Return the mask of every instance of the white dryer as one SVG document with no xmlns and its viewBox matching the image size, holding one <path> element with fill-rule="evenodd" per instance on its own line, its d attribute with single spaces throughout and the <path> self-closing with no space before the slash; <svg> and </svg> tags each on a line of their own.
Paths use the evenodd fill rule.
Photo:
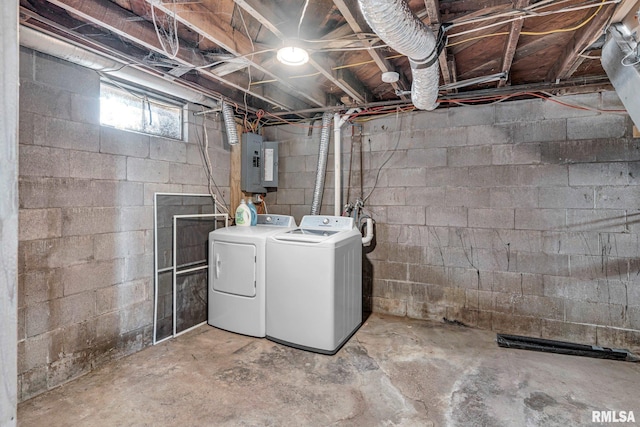
<svg viewBox="0 0 640 427">
<path fill-rule="evenodd" d="M 340 348 L 355 333 L 362 321 L 362 235 L 354 226 L 354 219 L 347 217 L 325 216 L 304 216 L 299 228 L 274 234 L 267 240 L 267 338 L 279 343 L 324 354 L 335 354 Z"/>
<path fill-rule="evenodd" d="M 252 227 L 242 226 L 235 226 L 214 230 L 209 235 L 208 323 L 213 326 L 233 332 L 258 337 L 264 337 L 266 332 L 265 321 L 265 258 L 266 240 L 269 235 L 296 227 L 294 217 L 285 215 L 258 215 L 258 224 Z"/>
</svg>

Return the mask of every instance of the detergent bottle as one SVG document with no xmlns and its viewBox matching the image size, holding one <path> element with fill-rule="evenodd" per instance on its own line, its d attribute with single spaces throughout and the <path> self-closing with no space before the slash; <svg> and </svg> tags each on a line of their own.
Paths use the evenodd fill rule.
<svg viewBox="0 0 640 427">
<path fill-rule="evenodd" d="M 250 209 L 246 204 L 244 199 L 242 199 L 240 204 L 237 208 L 235 214 L 235 222 L 237 226 L 250 226 L 251 222 L 252 214 Z"/>
<path fill-rule="evenodd" d="M 251 223 L 250 221 L 251 226 L 253 226 L 257 225 L 257 209 L 255 205 L 250 198 L 248 201 L 247 205 L 251 212 Z"/>
</svg>

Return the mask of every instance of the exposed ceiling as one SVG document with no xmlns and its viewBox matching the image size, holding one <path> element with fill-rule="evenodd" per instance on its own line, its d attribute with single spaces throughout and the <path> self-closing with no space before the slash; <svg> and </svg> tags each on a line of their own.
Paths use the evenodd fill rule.
<svg viewBox="0 0 640 427">
<path fill-rule="evenodd" d="M 410 103 L 411 72 L 408 59 L 388 47 L 372 33 L 361 14 L 356 0 L 310 0 L 304 14 L 305 0 L 21 0 L 21 23 L 105 53 L 131 64 L 154 69 L 157 73 L 183 81 L 209 95 L 226 98 L 253 114 L 263 109 L 265 119 L 278 115 L 309 117 L 323 108 L 339 105 L 352 106 Z M 606 28 L 612 20 L 620 20 L 637 1 L 621 0 L 408 0 L 410 10 L 436 33 L 442 25 L 446 30 L 447 42 L 439 57 L 441 88 L 439 98 L 443 107 L 463 102 L 486 102 L 507 95 L 514 97 L 533 92 L 544 93 L 591 92 L 611 87 L 598 59 Z M 286 38 L 304 39 L 304 45 L 311 53 L 311 61 L 300 67 L 285 66 L 276 60 L 276 52 Z M 469 85 L 467 80 L 499 74 L 507 77 L 492 82 Z M 383 71 L 397 71 L 401 77 L 397 83 L 384 83 L 381 78 Z M 445 86 L 461 82 L 459 89 Z"/>
</svg>

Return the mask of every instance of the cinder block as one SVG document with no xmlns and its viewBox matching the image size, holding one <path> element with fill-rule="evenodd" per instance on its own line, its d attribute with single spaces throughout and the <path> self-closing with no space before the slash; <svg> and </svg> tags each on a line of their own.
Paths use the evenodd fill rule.
<svg viewBox="0 0 640 427">
<path fill-rule="evenodd" d="M 178 165 L 171 163 L 166 163 L 170 166 L 169 170 L 170 180 L 171 183 L 203 185 L 207 182 L 205 169 L 201 166 L 184 164 Z"/>
<path fill-rule="evenodd" d="M 505 313 L 494 312 L 492 316 L 491 329 L 499 333 L 507 333 L 517 335 L 521 335 L 533 337 L 541 337 L 542 319 L 534 317 L 521 316 Z"/>
<path fill-rule="evenodd" d="M 544 319 L 563 320 L 564 318 L 564 300 L 560 298 L 526 295 L 522 298 L 518 299 L 514 305 L 514 314 L 522 316 L 527 316 L 536 317 Z"/>
<path fill-rule="evenodd" d="M 416 206 L 443 206 L 445 195 L 445 189 L 437 187 L 412 187 L 407 189 L 405 197 L 406 200 L 404 204 Z"/>
<path fill-rule="evenodd" d="M 514 294 L 518 295 L 555 296 L 561 297 L 563 295 L 545 295 L 544 291 L 545 291 L 543 279 L 545 277 L 552 277 L 550 276 L 544 276 L 537 274 L 532 274 L 500 271 L 496 271 L 494 274 L 494 280 L 492 290 L 498 293 Z"/>
<path fill-rule="evenodd" d="M 529 143 L 525 144 L 511 144 L 493 145 L 491 148 L 491 154 L 492 158 L 491 163 L 495 165 L 533 164 L 537 164 L 541 163 L 541 153 L 540 144 L 536 143 Z"/>
<path fill-rule="evenodd" d="M 45 269 L 58 268 L 72 265 L 85 263 L 93 258 L 93 236 L 74 236 L 68 237 L 44 240 L 37 240 L 20 243 L 20 249 L 23 253 L 24 267 L 26 271 L 30 271 L 38 269 Z"/>
<path fill-rule="evenodd" d="M 119 209 L 118 220 L 118 227 L 117 231 L 127 231 L 146 230 L 153 229 L 154 224 L 153 213 L 153 208 L 150 206 L 126 206 Z"/>
<path fill-rule="evenodd" d="M 514 228 L 514 209 L 493 209 L 471 208 L 468 211 L 468 219 L 469 227 L 486 228 L 504 228 L 509 229 Z"/>
<path fill-rule="evenodd" d="M 48 117 L 54 117 L 67 120 L 71 120 L 71 95 L 69 92 L 53 87 L 26 80 L 20 80 L 20 113 L 29 112 L 43 117 L 40 119 L 45 119 Z"/>
<path fill-rule="evenodd" d="M 514 134 L 513 130 L 510 125 L 490 125 L 469 126 L 465 128 L 467 133 L 467 145 L 482 145 L 505 144 L 513 143 Z"/>
<path fill-rule="evenodd" d="M 612 321 L 619 316 L 623 306 L 614 306 L 609 304 L 586 302 L 583 301 L 565 300 L 566 316 L 566 321 L 570 322 L 591 324 L 596 325 L 611 325 Z"/>
<path fill-rule="evenodd" d="M 127 232 L 100 234 L 93 236 L 94 240 L 94 258 L 97 260 L 104 260 L 120 258 L 126 258 L 133 255 L 138 255 L 144 253 L 145 249 L 145 231 L 131 231 Z"/>
<path fill-rule="evenodd" d="M 636 233 L 600 233 L 598 236 L 599 239 L 597 248 L 600 250 L 600 254 L 615 257 L 621 257 L 636 258 L 640 252 L 640 236 Z M 592 253 L 589 255 L 598 255 L 598 253 Z"/>
<path fill-rule="evenodd" d="M 559 186 L 568 186 L 568 173 L 567 166 L 559 165 L 535 165 L 533 166 L 517 166 L 518 185 L 525 186 L 536 186 L 540 187 Z"/>
<path fill-rule="evenodd" d="M 401 139 L 401 147 L 410 149 L 413 148 L 426 148 L 449 147 L 471 145 L 476 145 L 476 143 L 471 143 L 469 140 L 470 134 L 468 130 L 476 127 L 461 127 L 457 128 L 441 128 L 436 131 L 426 131 L 421 138 L 412 139 L 410 145 Z M 482 142 L 479 139 L 475 141 Z"/>
<path fill-rule="evenodd" d="M 411 289 L 411 285 L 407 282 L 396 281 L 389 280 L 387 283 L 387 289 L 385 298 L 400 301 L 406 301 L 410 299 Z"/>
<path fill-rule="evenodd" d="M 96 180 L 91 182 L 92 197 L 94 206 L 103 207 L 132 206 L 139 206 L 144 204 L 144 184 L 135 182 L 119 181 Z"/>
<path fill-rule="evenodd" d="M 153 273 L 153 263 L 154 257 L 152 252 L 133 256 L 131 256 L 125 259 L 123 281 L 130 281 L 152 277 Z"/>
<path fill-rule="evenodd" d="M 390 262 L 382 261 L 373 261 L 374 273 L 374 279 L 405 281 L 407 280 L 408 269 L 408 265 L 405 263 Z"/>
<path fill-rule="evenodd" d="M 150 137 L 150 158 L 156 160 L 162 160 L 174 163 L 186 163 L 186 144 L 185 142 L 172 139 L 156 137 Z"/>
<path fill-rule="evenodd" d="M 423 248 L 420 246 L 411 246 L 392 243 L 389 246 L 389 250 L 387 260 L 393 262 L 401 262 L 411 264 L 420 264 L 423 259 Z"/>
<path fill-rule="evenodd" d="M 597 115 L 598 113 L 591 110 L 573 108 L 550 100 L 545 100 L 543 104 L 543 114 L 545 119 L 552 119 L 560 117 L 567 118 L 591 116 Z M 570 105 L 583 106 L 592 108 L 600 104 L 600 96 L 596 93 L 592 93 L 590 94 L 582 94 L 562 96 L 557 97 L 557 99 Z"/>
<path fill-rule="evenodd" d="M 538 207 L 538 200 L 539 188 L 535 187 L 517 187 L 500 187 L 490 188 L 490 207 L 499 208 L 534 208 Z"/>
<path fill-rule="evenodd" d="M 97 290 L 96 295 L 96 309 L 98 315 L 116 310 L 122 309 L 128 306 L 142 302 L 146 300 L 146 289 L 152 286 L 151 279 L 144 279 L 123 283 Z"/>
<path fill-rule="evenodd" d="M 411 205 L 420 203 L 411 203 L 411 201 L 406 199 L 406 193 L 405 188 L 402 187 L 398 188 L 387 187 L 383 188 L 379 188 L 372 192 L 370 197 L 368 200 L 368 205 L 378 206 L 382 205 L 400 206 Z"/>
<path fill-rule="evenodd" d="M 597 345 L 612 348 L 626 348 L 637 354 L 640 353 L 640 333 L 636 330 L 622 329 L 603 326 L 597 326 L 596 329 Z"/>
<path fill-rule="evenodd" d="M 409 116 L 403 114 L 397 117 L 395 116 L 390 116 L 386 118 L 386 126 L 393 128 L 395 128 L 398 119 L 401 120 L 400 124 L 400 128 L 421 129 L 426 129 L 426 130 L 452 127 L 448 110 L 446 109 L 441 110 L 439 109 L 427 113 L 421 112 L 417 112 L 409 113 Z M 409 117 L 408 121 L 405 117 Z M 375 120 L 376 124 L 379 120 Z"/>
<path fill-rule="evenodd" d="M 539 189 L 539 206 L 542 208 L 566 208 L 589 209 L 595 207 L 594 196 L 594 189 L 591 187 L 579 187 L 575 188 L 569 187 L 544 187 Z"/>
<path fill-rule="evenodd" d="M 605 210 L 569 209 L 567 212 L 567 229 L 571 231 L 584 231 L 615 232 L 628 232 L 628 220 L 626 211 L 613 209 Z"/>
<path fill-rule="evenodd" d="M 563 209 L 515 209 L 515 228 L 521 230 L 535 230 L 546 231 L 561 230 L 565 228 L 566 224 L 566 211 Z"/>
<path fill-rule="evenodd" d="M 393 169 L 383 170 L 383 173 L 388 177 L 388 186 L 393 187 L 405 187 L 424 186 L 427 179 L 427 170 L 423 168 L 405 168 L 401 169 Z"/>
<path fill-rule="evenodd" d="M 153 316 L 153 306 L 151 301 L 143 301 L 125 308 L 120 311 L 120 331 L 123 333 L 137 330 L 150 324 L 150 320 Z"/>
<path fill-rule="evenodd" d="M 407 310 L 407 301 L 402 301 L 387 299 L 377 297 L 373 297 L 372 299 L 373 307 L 372 305 L 373 312 L 387 314 L 395 316 L 400 316 L 402 317 L 406 316 Z"/>
<path fill-rule="evenodd" d="M 618 280 L 629 281 L 629 263 L 627 258 L 620 258 L 604 255 L 599 256 L 579 255 L 570 255 L 571 261 L 571 276 L 586 279 L 597 279 Z"/>
<path fill-rule="evenodd" d="M 546 120 L 542 121 L 516 124 L 510 125 L 513 136 L 513 143 L 520 143 L 554 141 L 563 141 L 567 139 L 567 119 L 557 119 L 555 120 Z"/>
<path fill-rule="evenodd" d="M 63 293 L 62 271 L 59 269 L 46 269 L 48 270 L 30 271 L 26 272 L 22 277 L 21 287 L 24 294 L 24 306 L 29 306 L 35 304 L 62 297 Z"/>
<path fill-rule="evenodd" d="M 409 264 L 408 269 L 408 280 L 411 282 L 443 286 L 447 286 L 448 282 L 447 273 L 445 267 L 441 266 L 418 264 Z"/>
<path fill-rule="evenodd" d="M 595 188 L 595 203 L 592 207 L 603 209 L 624 209 L 635 210 L 640 204 L 640 194 L 636 191 L 636 187 L 625 186 L 623 187 L 611 187 L 599 187 Z"/>
<path fill-rule="evenodd" d="M 422 319 L 436 321 L 436 320 L 440 321 L 444 317 L 446 317 L 446 307 L 438 304 L 434 304 L 429 302 L 415 301 L 407 301 L 407 317 L 417 319 Z"/>
<path fill-rule="evenodd" d="M 64 353 L 69 354 L 80 352 L 84 350 L 90 350 L 95 345 L 96 325 L 97 321 L 93 318 L 86 321 L 65 326 L 63 330 L 63 343 Z"/>
<path fill-rule="evenodd" d="M 527 253 L 525 252 L 517 252 L 516 265 L 518 272 L 543 274 L 559 276 L 569 276 L 569 256 L 561 254 Z"/>
<path fill-rule="evenodd" d="M 93 124 L 75 122 L 53 118 L 44 118 L 43 122 L 44 128 L 44 134 L 38 133 L 34 135 L 34 144 L 44 146 L 61 148 L 84 151 L 90 151 L 97 152 L 99 149 L 99 143 L 100 127 Z"/>
<path fill-rule="evenodd" d="M 629 182 L 629 171 L 626 163 L 591 163 L 587 164 L 581 164 L 569 165 L 569 185 L 574 186 L 602 186 L 606 185 L 619 186 L 627 185 Z"/>
<path fill-rule="evenodd" d="M 117 156 L 106 154 L 75 151 L 69 151 L 70 161 L 70 176 L 77 178 L 104 179 L 117 180 L 122 180 L 126 179 L 126 158 L 122 156 Z"/>
<path fill-rule="evenodd" d="M 102 343 L 116 339 L 120 336 L 120 314 L 117 310 L 99 315 L 96 319 L 96 333 L 95 337 L 96 343 Z"/>
<path fill-rule="evenodd" d="M 34 80 L 35 78 L 34 69 L 35 71 L 35 51 L 21 46 L 19 48 L 19 70 L 21 79 Z"/>
<path fill-rule="evenodd" d="M 132 181 L 168 183 L 169 181 L 170 171 L 172 166 L 171 163 L 167 162 L 144 159 L 140 159 L 132 157 L 127 157 L 127 180 Z M 173 179 L 171 183 L 186 183 L 184 182 Z M 178 169 L 181 169 L 185 166 L 183 166 Z"/>
<path fill-rule="evenodd" d="M 71 93 L 71 121 L 86 123 L 100 125 L 100 100 L 98 96 L 88 96 L 84 94 Z"/>
<path fill-rule="evenodd" d="M 289 172 L 303 172 L 307 171 L 306 166 L 306 161 L 307 157 L 303 156 L 297 156 L 293 157 L 285 157 L 279 160 L 279 171 L 284 173 Z M 317 165 L 317 160 L 313 167 L 309 171 L 315 172 Z M 310 158 L 316 157 L 316 161 L 318 156 L 307 156 Z"/>
<path fill-rule="evenodd" d="M 387 216 L 388 214 L 387 222 L 391 224 L 404 224 L 425 225 L 425 208 L 417 206 L 389 206 L 387 209 Z"/>
<path fill-rule="evenodd" d="M 35 368 L 45 366 L 59 359 L 59 355 L 63 353 L 62 340 L 62 335 L 61 331 L 52 331 L 32 337 L 24 341 L 22 357 L 18 359 L 18 372 L 24 372 L 29 371 Z"/>
<path fill-rule="evenodd" d="M 178 184 L 167 184 L 147 183 L 143 184 L 144 200 L 144 205 L 153 205 L 154 201 L 155 193 L 182 193 L 182 185 Z"/>
<path fill-rule="evenodd" d="M 463 207 L 446 207 L 430 206 L 426 208 L 426 225 L 433 226 L 442 226 L 465 227 L 467 226 L 467 208 Z"/>
<path fill-rule="evenodd" d="M 40 239 L 46 239 L 58 237 L 62 236 L 62 209 L 54 208 L 52 209 L 19 209 L 19 227 L 18 229 L 20 241 L 26 241 Z"/>
<path fill-rule="evenodd" d="M 406 151 L 406 167 L 413 168 L 413 167 L 424 168 L 443 167 L 447 165 L 447 148 L 437 148 L 423 149 L 417 148 L 419 149 L 411 149 Z"/>
<path fill-rule="evenodd" d="M 101 233 L 115 232 L 120 230 L 119 217 L 118 209 L 109 207 L 105 208 L 83 207 L 81 208 L 66 208 L 62 210 L 62 236 L 87 235 L 91 235 Z"/>
<path fill-rule="evenodd" d="M 45 390 L 47 390 L 47 375 L 48 367 L 42 366 L 25 372 L 20 374 L 18 378 L 19 390 L 19 395 L 18 397 L 20 401 L 24 401 L 41 393 Z"/>
<path fill-rule="evenodd" d="M 134 157 L 145 158 L 149 157 L 150 151 L 150 137 L 144 134 L 125 131 L 107 127 L 100 127 L 100 152 L 104 153 Z"/>
<path fill-rule="evenodd" d="M 548 253 L 573 254 L 596 255 L 600 254 L 599 236 L 597 233 L 581 232 L 554 232 L 550 231 L 543 234 L 543 252 Z"/>
<path fill-rule="evenodd" d="M 483 106 L 478 106 L 458 108 L 450 108 L 446 110 L 448 114 L 450 127 L 455 127 L 475 125 L 492 124 L 494 123 L 496 114 L 494 105 L 481 105 Z"/>
<path fill-rule="evenodd" d="M 305 204 L 305 189 L 281 189 L 276 193 L 277 197 L 277 204 Z"/>
<path fill-rule="evenodd" d="M 472 166 L 492 165 L 492 146 L 488 145 L 473 145 L 475 146 L 457 147 L 449 147 L 447 150 L 447 165 L 451 167 Z"/>
<path fill-rule="evenodd" d="M 489 187 L 508 186 L 513 186 L 517 181 L 517 166 L 475 166 L 473 167 L 469 167 L 469 176 L 466 185 L 471 186 Z"/>
<path fill-rule="evenodd" d="M 469 168 L 465 167 L 459 168 L 432 168 L 426 169 L 426 186 L 431 187 L 460 186 L 467 186 L 469 182 Z"/>
<path fill-rule="evenodd" d="M 478 270 L 472 268 L 468 268 L 448 267 L 447 269 L 448 281 L 450 286 L 459 288 L 468 289 L 479 289 L 478 276 L 479 278 Z"/>
<path fill-rule="evenodd" d="M 618 138 L 622 137 L 626 134 L 627 126 L 626 116 L 606 114 L 600 116 L 572 118 L 567 119 L 567 135 L 569 139 L 574 140 L 600 138 Z"/>
<path fill-rule="evenodd" d="M 562 321 L 547 319 L 542 319 L 542 330 L 541 332 L 542 338 L 547 339 L 564 341 L 588 345 L 597 345 L 596 332 L 597 327 L 594 325 L 587 325 L 583 324 L 569 323 Z"/>
<path fill-rule="evenodd" d="M 88 68 L 78 66 L 54 57 L 36 52 L 35 57 L 34 77 L 36 81 L 43 83 L 49 86 L 61 88 L 66 91 L 81 94 L 90 94 L 97 97 L 100 95 L 100 76 Z"/>
<path fill-rule="evenodd" d="M 107 287 L 123 281 L 123 268 L 124 262 L 121 260 L 111 260 L 77 265 L 62 269 L 62 279 L 64 283 L 64 297 L 76 294 L 82 294 L 90 292 L 96 289 Z"/>
<path fill-rule="evenodd" d="M 383 152 L 365 152 L 363 155 L 365 162 L 366 168 L 378 170 L 381 166 L 385 169 L 404 168 L 408 167 L 408 150 L 394 150 L 395 151 Z M 420 164 L 416 164 L 415 167 L 420 168 L 425 167 Z M 343 162 L 343 167 L 350 164 L 347 163 Z M 423 151 L 421 150 L 409 150 L 410 152 L 419 151 Z M 358 162 L 358 156 L 353 160 Z M 315 171 L 316 167 L 314 166 L 313 170 Z"/>
<path fill-rule="evenodd" d="M 50 177 L 70 177 L 70 168 L 69 151 L 55 148 L 26 145 L 20 145 L 19 150 L 19 172 L 20 176 Z"/>
<path fill-rule="evenodd" d="M 299 172 L 297 173 L 281 173 L 279 176 L 279 182 L 280 188 L 314 188 L 315 182 L 315 173 L 311 172 Z M 325 188 L 330 187 L 328 188 L 333 188 L 333 180 L 332 175 L 327 174 L 325 178 Z"/>
<path fill-rule="evenodd" d="M 530 122 L 537 121 L 541 121 L 544 119 L 543 108 L 544 104 L 543 100 L 537 99 L 536 100 L 516 101 L 505 103 L 495 105 L 496 117 L 496 123 L 508 123 L 528 121 Z"/>
</svg>

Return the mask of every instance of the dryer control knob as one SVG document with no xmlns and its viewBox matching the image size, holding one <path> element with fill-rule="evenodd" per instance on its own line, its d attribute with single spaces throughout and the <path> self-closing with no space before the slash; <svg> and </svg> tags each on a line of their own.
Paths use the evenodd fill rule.
<svg viewBox="0 0 640 427">
<path fill-rule="evenodd" d="M 324 225 L 325 223 L 325 225 L 329 223 L 329 219 L 327 218 L 326 218 L 322 221 Z"/>
<path fill-rule="evenodd" d="M 272 218 L 271 216 L 267 216 L 266 218 L 266 222 L 270 223 L 271 221 L 272 223 Z"/>
</svg>

